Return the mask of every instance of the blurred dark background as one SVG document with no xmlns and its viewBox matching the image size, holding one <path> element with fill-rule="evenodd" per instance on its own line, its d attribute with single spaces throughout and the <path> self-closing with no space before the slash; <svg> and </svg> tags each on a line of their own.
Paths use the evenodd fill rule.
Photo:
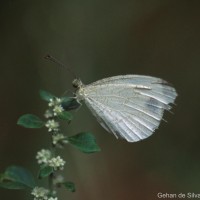
<svg viewBox="0 0 200 200">
<path fill-rule="evenodd" d="M 179 95 L 173 110 L 174 114 L 166 113 L 164 117 L 169 123 L 162 123 L 153 136 L 143 141 L 136 143 L 128 143 L 122 140 L 118 140 L 112 135 L 107 133 L 97 122 L 85 106 L 75 113 L 75 118 L 66 131 L 71 135 L 81 131 L 93 131 L 102 150 L 99 154 L 86 155 L 73 148 L 66 148 L 64 156 L 67 160 L 65 177 L 76 183 L 77 192 L 73 194 L 64 190 L 59 190 L 59 200 L 81 200 L 135 200 L 156 200 L 158 192 L 167 193 L 185 193 L 189 192 L 200 193 L 200 158 L 199 154 L 200 134 L 199 127 L 200 97 L 199 89 L 200 79 L 200 0 L 154 0 L 146 1 L 126 0 L 122 1 L 88 0 L 84 1 L 78 0 L 43 1 L 31 0 L 9 0 L 1 2 L 0 13 L 1 30 L 0 35 L 0 63 L 1 67 L 0 76 L 0 89 L 1 93 L 0 104 L 1 115 L 0 128 L 0 172 L 3 172 L 8 165 L 15 164 L 24 166 L 31 170 L 36 176 L 38 166 L 35 159 L 36 151 L 49 146 L 49 134 L 44 130 L 35 130 L 25 129 L 15 124 L 19 116 L 26 113 L 32 113 L 41 116 L 47 105 L 39 99 L 38 89 L 44 89 L 58 95 L 62 94 L 67 90 L 72 90 L 71 84 L 73 77 L 67 70 L 59 69 L 56 64 L 44 60 L 43 57 L 47 52 L 56 57 L 68 66 L 87 84 L 102 78 L 122 74 L 143 74 L 162 78 L 173 84 Z M 33 199 L 29 192 L 4 190 L 0 189 L 0 200 L 24 200 Z"/>
</svg>

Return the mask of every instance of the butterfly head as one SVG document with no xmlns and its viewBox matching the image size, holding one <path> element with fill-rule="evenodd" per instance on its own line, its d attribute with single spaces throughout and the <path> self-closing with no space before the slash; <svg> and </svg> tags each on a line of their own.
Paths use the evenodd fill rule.
<svg viewBox="0 0 200 200">
<path fill-rule="evenodd" d="M 73 80 L 72 83 L 73 87 L 78 89 L 79 88 L 83 85 L 82 81 L 79 79 L 77 78 Z"/>
</svg>

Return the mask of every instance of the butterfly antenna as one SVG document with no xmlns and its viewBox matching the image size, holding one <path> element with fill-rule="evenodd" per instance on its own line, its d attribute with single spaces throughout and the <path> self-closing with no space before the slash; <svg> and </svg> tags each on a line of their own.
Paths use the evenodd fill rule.
<svg viewBox="0 0 200 200">
<path fill-rule="evenodd" d="M 78 78 L 77 77 L 73 71 L 68 67 L 62 63 L 52 56 L 48 54 L 47 55 L 43 57 L 47 60 L 49 60 L 57 64 L 61 67 L 68 70 L 74 77 L 74 78 Z"/>
</svg>

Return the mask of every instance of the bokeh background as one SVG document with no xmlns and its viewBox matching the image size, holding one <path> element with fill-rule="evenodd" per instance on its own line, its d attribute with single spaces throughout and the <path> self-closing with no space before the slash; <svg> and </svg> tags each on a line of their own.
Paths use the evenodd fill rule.
<svg viewBox="0 0 200 200">
<path fill-rule="evenodd" d="M 72 90 L 71 82 L 73 77 L 67 70 L 59 69 L 56 64 L 44 60 L 43 56 L 48 52 L 70 67 L 85 84 L 92 82 L 105 77 L 123 74 L 141 74 L 154 76 L 162 78 L 173 84 L 179 94 L 172 114 L 166 112 L 164 116 L 168 123 L 162 122 L 159 128 L 149 139 L 136 143 L 128 143 L 122 140 L 118 140 L 101 127 L 85 106 L 75 113 L 75 118 L 66 131 L 69 135 L 84 131 L 93 131 L 102 150 L 100 153 L 89 155 L 84 154 L 73 148 L 66 148 L 64 156 L 67 162 L 65 174 L 66 178 L 76 183 L 77 193 L 59 190 L 59 200 L 122 200 L 157 200 L 157 192 L 168 193 L 185 193 L 189 192 L 200 193 L 200 154 L 199 150 L 200 138 L 199 118 L 200 106 L 200 11 L 200 0 L 152 0 L 148 1 L 130 0 L 100 0 L 62 0 L 58 1 L 52 0 L 45 1 L 29 0 L 9 0 L 1 2 L 0 11 L 0 63 L 1 67 L 0 74 L 0 109 L 1 113 L 0 126 L 0 171 L 3 172 L 8 165 L 16 164 L 24 166 L 31 170 L 36 176 L 38 167 L 35 160 L 35 155 L 37 151 L 49 145 L 49 134 L 44 130 L 35 130 L 25 129 L 16 125 L 16 121 L 20 115 L 27 113 L 42 115 L 46 107 L 45 103 L 40 100 L 38 93 L 38 89 L 44 89 L 58 95 L 62 94 L 67 90 Z M 29 192 L 4 190 L 0 189 L 0 200 L 24 200 L 33 199 Z"/>
</svg>

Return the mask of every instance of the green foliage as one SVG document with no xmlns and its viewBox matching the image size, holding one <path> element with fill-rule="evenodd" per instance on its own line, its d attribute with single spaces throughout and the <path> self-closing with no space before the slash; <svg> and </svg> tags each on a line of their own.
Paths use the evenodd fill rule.
<svg viewBox="0 0 200 200">
<path fill-rule="evenodd" d="M 38 178 L 41 178 L 39 179 L 46 177 L 47 177 L 51 174 L 53 173 L 53 168 L 49 166 L 42 166 L 40 169 L 38 176 Z"/>
<path fill-rule="evenodd" d="M 26 169 L 18 166 L 11 166 L 7 168 L 3 174 L 1 174 L 0 181 L 0 186 L 1 188 L 10 189 L 23 189 L 32 188 L 35 186 L 35 182 L 33 177 L 31 173 Z"/>
<path fill-rule="evenodd" d="M 38 117 L 36 115 L 28 114 L 23 115 L 18 119 L 17 124 L 26 128 L 41 128 L 46 124 L 48 131 L 51 132 L 52 142 L 52 147 L 49 151 L 52 155 L 48 157 L 48 150 L 46 156 L 44 151 L 38 152 L 39 158 L 36 159 L 47 159 L 48 164 L 48 159 L 52 159 L 61 158 L 55 163 L 56 167 L 61 161 L 60 166 L 63 167 L 65 162 L 60 156 L 57 156 L 56 148 L 63 147 L 66 143 L 70 143 L 81 151 L 85 153 L 90 153 L 99 152 L 100 150 L 99 146 L 96 143 L 95 137 L 91 133 L 87 132 L 84 132 L 68 137 L 62 133 L 65 132 L 60 129 L 60 121 L 63 120 L 70 122 L 73 118 L 72 114 L 67 111 L 77 109 L 80 105 L 74 97 L 65 97 L 59 98 L 44 90 L 40 90 L 39 94 L 41 98 L 49 103 L 48 105 L 49 107 L 46 111 L 45 116 L 47 120 L 43 121 Z M 9 166 L 2 175 L 0 173 L 0 188 L 13 189 L 22 189 L 33 188 L 40 191 L 41 187 L 35 187 L 35 182 L 32 175 L 28 170 L 18 166 Z M 64 186 L 68 190 L 75 193 L 75 183 L 68 181 L 62 181 L 54 184 L 53 182 L 55 179 L 57 171 L 62 169 L 58 167 L 54 168 L 45 164 L 41 164 L 41 162 L 38 162 L 40 166 L 38 177 L 40 179 L 48 177 L 49 181 L 49 186 L 50 194 L 57 187 Z M 36 190 L 36 195 L 32 193 L 33 196 L 37 196 L 37 191 Z"/>
<path fill-rule="evenodd" d="M 80 107 L 80 103 L 77 102 L 75 98 L 69 97 L 63 97 L 61 98 L 62 102 L 63 103 L 61 103 L 63 108 L 65 108 L 63 109 L 67 111 L 76 109 L 79 107 Z"/>
<path fill-rule="evenodd" d="M 49 102 L 51 98 L 52 99 L 56 97 L 55 96 L 48 92 L 44 90 L 40 90 L 39 92 L 41 99 L 42 99 Z"/>
<path fill-rule="evenodd" d="M 76 191 L 75 184 L 72 182 L 70 182 L 68 181 L 61 184 L 68 190 L 72 192 L 75 192 Z"/>
<path fill-rule="evenodd" d="M 17 124 L 22 126 L 26 128 L 40 128 L 44 126 L 45 122 L 44 122 L 38 117 L 34 115 L 30 114 L 26 114 L 24 115 L 23 115 L 18 119 Z"/>
<path fill-rule="evenodd" d="M 73 116 L 70 112 L 64 111 L 58 114 L 58 116 L 59 119 L 70 121 L 73 119 Z"/>
<path fill-rule="evenodd" d="M 95 137 L 90 133 L 86 132 L 82 132 L 82 133 L 77 134 L 73 136 L 68 137 L 68 139 L 66 140 L 70 141 L 68 142 L 78 148 L 79 150 L 85 153 L 90 153 L 99 152 L 100 150 L 100 148 L 96 143 Z"/>
</svg>

